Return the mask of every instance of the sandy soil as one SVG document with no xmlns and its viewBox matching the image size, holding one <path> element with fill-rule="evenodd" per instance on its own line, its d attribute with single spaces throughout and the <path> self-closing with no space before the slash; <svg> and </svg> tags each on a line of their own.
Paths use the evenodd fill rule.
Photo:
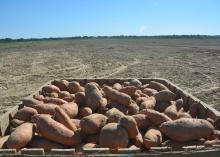
<svg viewBox="0 0 220 157">
<path fill-rule="evenodd" d="M 220 40 L 208 39 L 201 40 L 191 39 L 127 39 L 94 39 L 90 40 L 73 40 L 51 41 L 20 42 L 18 43 L 0 43 L 0 107 L 1 113 L 5 112 L 9 108 L 17 103 L 19 99 L 28 95 L 33 92 L 39 87 L 49 80 L 61 78 L 75 78 L 108 77 L 146 77 L 158 77 L 165 78 L 178 85 L 185 90 L 191 93 L 210 105 L 214 106 L 215 108 L 220 109 Z"/>
</svg>

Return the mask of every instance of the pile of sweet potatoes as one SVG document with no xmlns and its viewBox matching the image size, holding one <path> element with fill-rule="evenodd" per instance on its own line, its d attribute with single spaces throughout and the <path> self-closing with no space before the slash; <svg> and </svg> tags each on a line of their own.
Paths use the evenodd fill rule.
<svg viewBox="0 0 220 157">
<path fill-rule="evenodd" d="M 95 82 L 89 82 L 82 84 L 76 81 L 58 80 L 53 81 L 51 85 L 48 85 L 42 88 L 38 95 L 34 95 L 31 99 L 23 99 L 21 107 L 13 117 L 11 121 L 10 135 L 0 138 L 0 148 L 12 148 L 16 149 L 27 148 L 44 148 L 45 152 L 49 152 L 53 148 L 61 149 L 64 148 L 76 148 L 76 150 L 83 148 L 96 148 L 100 147 L 113 149 L 124 148 L 133 148 L 138 147 L 147 150 L 153 147 L 175 144 L 173 145 L 184 145 L 189 142 L 197 142 L 206 145 L 219 144 L 220 134 L 213 126 L 214 120 L 210 119 L 197 119 L 197 113 L 200 107 L 195 104 L 190 107 L 189 111 L 185 111 L 183 107 L 183 100 L 179 98 L 163 84 L 153 81 L 148 84 L 142 84 L 139 80 L 135 79 L 128 82 L 109 84 L 99 84 Z"/>
</svg>

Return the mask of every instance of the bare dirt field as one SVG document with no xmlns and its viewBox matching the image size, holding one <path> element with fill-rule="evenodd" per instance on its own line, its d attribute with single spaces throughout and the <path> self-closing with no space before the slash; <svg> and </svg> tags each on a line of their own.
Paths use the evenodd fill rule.
<svg viewBox="0 0 220 157">
<path fill-rule="evenodd" d="M 136 77 L 142 78 L 153 77 L 159 77 L 167 79 L 196 96 L 208 104 L 220 110 L 220 39 L 92 39 L 84 40 L 67 40 L 45 41 L 22 42 L 0 43 L 0 113 L 7 111 L 10 107 L 14 106 L 19 99 L 28 95 L 33 92 L 39 87 L 49 80 L 61 78 L 87 78 L 98 77 L 102 78 L 107 77 L 117 78 Z"/>
</svg>

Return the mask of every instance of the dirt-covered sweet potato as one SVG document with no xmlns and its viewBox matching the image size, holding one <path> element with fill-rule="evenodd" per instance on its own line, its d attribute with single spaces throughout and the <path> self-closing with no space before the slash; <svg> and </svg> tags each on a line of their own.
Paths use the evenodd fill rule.
<svg viewBox="0 0 220 157">
<path fill-rule="evenodd" d="M 147 96 L 152 96 L 158 92 L 157 90 L 150 88 L 146 88 L 142 90 L 143 93 L 149 95 Z"/>
<path fill-rule="evenodd" d="M 122 85 L 119 83 L 115 83 L 112 88 L 116 90 L 118 90 L 122 89 Z"/>
<path fill-rule="evenodd" d="M 165 114 L 173 120 L 179 119 L 178 118 L 178 114 L 177 109 L 175 103 L 174 101 L 174 103 L 170 102 L 172 104 L 166 108 L 164 112 L 164 114 Z"/>
<path fill-rule="evenodd" d="M 23 121 L 30 121 L 32 116 L 38 113 L 36 109 L 29 107 L 25 107 L 21 109 L 16 112 L 13 118 L 16 119 Z"/>
<path fill-rule="evenodd" d="M 132 116 L 135 120 L 139 129 L 143 129 L 148 127 L 152 124 L 151 123 L 148 117 L 144 114 L 134 114 L 136 115 L 132 115 Z"/>
<path fill-rule="evenodd" d="M 97 110 L 99 107 L 103 105 L 104 106 L 108 105 L 107 104 L 106 100 L 103 98 L 101 93 L 97 86 L 92 81 L 91 83 L 87 83 L 85 86 L 85 92 L 86 106 L 91 108 L 93 112 L 94 111 Z"/>
<path fill-rule="evenodd" d="M 13 131 L 10 135 L 6 143 L 7 147 L 7 148 L 12 149 L 19 149 L 25 147 L 31 140 L 33 136 L 34 132 L 33 124 L 31 123 L 25 123 L 21 125 L 16 128 L 17 129 Z"/>
<path fill-rule="evenodd" d="M 73 131 L 76 131 L 77 129 L 77 127 L 72 122 L 70 118 L 65 112 L 64 110 L 59 107 L 56 107 L 55 110 L 55 119 L 62 124 L 68 128 Z"/>
<path fill-rule="evenodd" d="M 151 81 L 148 86 L 148 88 L 150 88 L 154 89 L 158 91 L 164 90 L 168 90 L 168 88 L 164 85 L 160 83 L 155 81 Z"/>
<path fill-rule="evenodd" d="M 136 121 L 135 120 L 132 116 L 123 116 L 125 117 L 121 117 L 119 124 L 124 127 L 127 131 L 128 132 L 128 136 L 130 139 L 134 139 L 139 133 L 139 132 Z"/>
<path fill-rule="evenodd" d="M 115 149 L 122 148 L 126 148 L 128 145 L 129 141 L 128 137 L 128 133 L 127 133 L 126 129 L 116 123 L 108 123 L 108 124 L 104 126 L 101 130 L 99 138 L 99 141 L 100 147 L 107 148 Z"/>
<path fill-rule="evenodd" d="M 160 131 L 159 129 L 158 131 L 158 129 L 154 127 L 150 127 L 146 132 L 143 138 L 145 148 L 150 149 L 152 147 L 157 147 L 161 145 L 162 141 L 162 135 Z"/>
<path fill-rule="evenodd" d="M 84 117 L 88 116 L 92 114 L 92 112 L 91 108 L 87 107 L 81 107 L 79 110 L 79 115 L 83 117 Z"/>
<path fill-rule="evenodd" d="M 150 109 L 145 109 L 139 112 L 146 115 L 147 115 L 147 116 L 154 125 L 158 126 L 163 123 L 168 121 L 172 121 L 172 119 L 171 119 L 166 115 L 163 113 L 161 113 L 157 111 Z"/>
<path fill-rule="evenodd" d="M 176 95 L 172 92 L 168 90 L 163 90 L 159 92 L 154 95 L 155 98 L 158 103 L 158 101 L 167 102 L 175 100 Z"/>
<path fill-rule="evenodd" d="M 78 92 L 83 92 L 84 90 L 84 88 L 80 86 L 79 82 L 75 81 L 72 81 L 71 83 L 70 81 L 67 87 L 68 91 L 72 94 L 74 94 Z"/>
<path fill-rule="evenodd" d="M 28 148 L 43 148 L 46 153 L 48 153 L 52 150 L 50 149 L 62 149 L 66 148 L 64 146 L 60 144 L 44 138 L 40 136 L 34 136 L 30 143 L 28 144 Z"/>
<path fill-rule="evenodd" d="M 23 124 L 24 123 L 26 122 L 21 120 L 16 119 L 12 119 L 10 123 L 11 123 L 12 126 L 16 128 L 17 127 Z"/>
<path fill-rule="evenodd" d="M 67 87 L 69 83 L 69 81 L 65 80 L 55 80 L 51 82 L 51 84 L 56 86 L 62 91 L 66 91 L 67 89 Z"/>
<path fill-rule="evenodd" d="M 90 115 L 82 118 L 80 122 L 80 124 L 81 128 L 84 133 L 89 135 L 93 134 L 97 134 L 106 123 L 107 121 L 107 117 L 101 114 L 96 113 L 91 115 Z"/>
<path fill-rule="evenodd" d="M 183 118 L 172 121 L 165 122 L 161 124 L 159 129 L 166 135 L 170 138 L 174 140 L 179 142 L 183 142 L 190 141 L 202 138 L 205 138 L 213 134 L 214 128 L 211 123 L 210 124 L 207 120 L 201 119 Z"/>
<path fill-rule="evenodd" d="M 85 92 L 77 92 L 75 95 L 75 102 L 80 106 L 85 106 L 86 103 Z"/>
<path fill-rule="evenodd" d="M 65 145 L 71 146 L 75 146 L 81 143 L 82 139 L 80 133 L 76 132 L 74 132 L 66 127 L 62 124 L 52 119 L 51 117 L 43 115 L 36 115 L 32 117 L 33 121 L 36 123 L 37 127 L 37 128 L 42 136 L 49 140 Z"/>
<path fill-rule="evenodd" d="M 123 105 L 128 106 L 130 105 L 131 101 L 132 100 L 130 96 L 124 93 L 123 93 L 111 88 L 112 87 L 106 86 L 104 86 L 103 91 L 104 91 L 106 95 L 111 101 L 116 102 Z"/>
<path fill-rule="evenodd" d="M 44 97 L 44 101 L 43 99 L 44 103 L 50 103 L 58 105 L 62 105 L 63 104 L 68 103 L 68 102 L 62 99 L 58 98 L 52 98 L 46 97 L 45 99 Z"/>
<path fill-rule="evenodd" d="M 114 123 L 112 122 L 118 123 L 123 116 L 125 116 L 124 113 L 120 112 L 118 109 L 114 108 L 113 108 L 109 110 L 105 113 L 105 115 L 108 119 L 108 123 Z"/>
<path fill-rule="evenodd" d="M 9 135 L 1 137 L 0 138 L 0 149 L 6 149 L 6 141 L 8 140 L 9 136 Z"/>
<path fill-rule="evenodd" d="M 60 91 L 60 90 L 57 86 L 53 85 L 47 85 L 42 88 L 42 93 L 54 93 L 52 92 L 56 93 L 59 93 Z"/>
<path fill-rule="evenodd" d="M 77 104 L 73 102 L 71 102 L 58 106 L 61 108 L 65 111 L 70 118 L 75 118 L 78 114 L 78 105 Z"/>
<path fill-rule="evenodd" d="M 156 101 L 155 97 L 150 97 L 148 98 L 140 104 L 140 110 L 147 109 L 154 109 L 156 102 Z"/>
<path fill-rule="evenodd" d="M 123 87 L 118 91 L 126 94 L 127 94 L 132 97 L 135 93 L 137 89 L 137 87 L 133 86 L 125 86 L 127 87 Z"/>
</svg>

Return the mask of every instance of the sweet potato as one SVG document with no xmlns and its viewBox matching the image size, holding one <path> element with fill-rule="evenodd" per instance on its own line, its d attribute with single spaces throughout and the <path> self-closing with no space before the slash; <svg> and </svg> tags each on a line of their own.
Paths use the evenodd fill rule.
<svg viewBox="0 0 220 157">
<path fill-rule="evenodd" d="M 156 102 L 155 107 L 154 109 L 159 112 L 164 112 L 166 108 L 170 106 L 172 104 L 169 102 Z"/>
<path fill-rule="evenodd" d="M 162 143 L 162 135 L 160 131 L 156 128 L 154 127 L 152 127 L 148 129 L 145 134 L 143 139 L 145 148 L 150 149 L 152 147 L 157 147 L 161 145 Z"/>
<path fill-rule="evenodd" d="M 213 133 L 214 129 L 214 128 L 211 123 L 210 124 L 207 120 L 201 119 L 196 119 L 184 118 L 180 118 L 182 119 L 177 119 L 179 120 L 165 122 L 161 124 L 160 129 L 162 132 L 170 138 L 174 140 L 179 142 L 183 142 L 190 141 L 202 138 L 205 138 Z"/>
<path fill-rule="evenodd" d="M 177 99 L 176 102 L 176 106 L 178 112 L 183 106 L 183 99 Z"/>
<path fill-rule="evenodd" d="M 44 97 L 43 95 L 33 95 L 33 98 L 39 101 L 43 101 Z"/>
<path fill-rule="evenodd" d="M 109 108 L 115 108 L 119 110 L 121 112 L 125 114 L 129 113 L 128 112 L 128 110 L 126 106 L 120 104 L 115 102 L 110 102 L 112 103 L 108 104 Z"/>
<path fill-rule="evenodd" d="M 46 97 L 45 99 L 44 97 L 44 101 L 43 99 L 44 103 L 50 103 L 58 105 L 62 105 L 63 104 L 68 103 L 68 102 L 62 99 L 58 98 L 50 98 Z"/>
<path fill-rule="evenodd" d="M 131 85 L 129 81 L 125 81 L 124 83 L 123 81 L 123 86 L 126 86 L 124 87 Z"/>
<path fill-rule="evenodd" d="M 13 118 L 23 121 L 30 121 L 32 116 L 38 113 L 36 109 L 29 107 L 25 107 L 21 109 L 16 112 Z"/>
<path fill-rule="evenodd" d="M 155 95 L 158 91 L 154 89 L 150 88 L 146 88 L 142 90 L 143 93 L 148 95 L 149 96 L 154 96 L 154 93 Z"/>
<path fill-rule="evenodd" d="M 107 121 L 107 117 L 101 114 L 99 114 L 95 113 L 95 114 L 90 115 L 82 118 L 80 122 L 80 124 L 81 128 L 84 133 L 89 135 L 93 134 L 97 134 L 106 123 Z"/>
<path fill-rule="evenodd" d="M 71 102 L 61 105 L 60 106 L 67 114 L 70 118 L 75 118 L 78 114 L 78 105 L 77 104 L 73 102 Z"/>
<path fill-rule="evenodd" d="M 128 138 L 128 134 L 126 130 L 126 129 L 116 123 L 108 123 L 108 124 L 104 126 L 101 130 L 99 138 L 99 141 L 100 147 L 107 148 L 115 149 L 122 148 L 126 148 L 128 145 L 129 140 Z"/>
<path fill-rule="evenodd" d="M 128 132 L 128 136 L 130 139 L 134 139 L 139 133 L 139 132 L 136 121 L 135 120 L 132 116 L 123 116 L 125 117 L 121 117 L 119 124 L 124 127 L 127 131 Z"/>
<path fill-rule="evenodd" d="M 58 96 L 59 98 L 58 93 L 54 92 L 50 93 L 43 93 L 43 95 L 46 99 L 46 97 L 53 98 L 58 98 Z"/>
<path fill-rule="evenodd" d="M 168 121 L 172 121 L 168 116 L 163 113 L 161 113 L 157 111 L 150 109 L 145 109 L 139 112 L 146 115 L 147 115 L 147 116 L 154 125 L 158 126 L 163 123 Z"/>
<path fill-rule="evenodd" d="M 77 129 L 77 127 L 72 122 L 70 118 L 64 111 L 64 110 L 59 107 L 56 107 L 55 110 L 55 119 L 62 124 L 68 128 L 73 131 L 76 131 Z"/>
<path fill-rule="evenodd" d="M 121 88 L 122 90 L 122 85 L 118 83 L 115 83 L 112 88 L 119 91 Z"/>
<path fill-rule="evenodd" d="M 114 108 L 113 108 L 109 110 L 105 113 L 105 114 L 108 119 L 108 123 L 114 123 L 112 122 L 118 123 L 123 116 L 125 116 L 124 113 L 120 112 L 118 109 Z"/>
<path fill-rule="evenodd" d="M 132 115 L 132 116 L 135 120 L 139 129 L 143 129 L 149 127 L 150 125 L 151 124 L 149 119 L 146 115 L 142 114 L 134 114 L 136 115 Z"/>
<path fill-rule="evenodd" d="M 142 84 L 138 79 L 132 79 L 130 82 L 130 84 L 139 88 L 143 85 Z"/>
<path fill-rule="evenodd" d="M 106 98 L 102 98 L 102 102 L 99 107 L 97 111 L 97 113 L 105 114 L 108 110 L 107 105 L 108 103 Z"/>
<path fill-rule="evenodd" d="M 131 101 L 132 100 L 130 96 L 124 93 L 123 93 L 111 88 L 112 87 L 106 86 L 105 85 L 103 89 L 104 91 L 107 96 L 111 101 L 116 102 L 123 105 L 128 106 L 130 105 Z"/>
<path fill-rule="evenodd" d="M 155 81 L 151 81 L 149 84 L 148 88 L 151 88 L 157 90 L 157 91 L 168 90 L 168 88 L 164 85 L 160 83 Z"/>
<path fill-rule="evenodd" d="M 136 103 L 135 101 L 134 103 L 133 99 L 128 107 L 128 114 L 131 115 L 137 114 L 139 111 L 139 107 Z"/>
<path fill-rule="evenodd" d="M 81 136 L 78 132 L 75 132 L 75 133 L 66 127 L 62 124 L 54 120 L 48 116 L 42 115 L 36 115 L 32 117 L 33 121 L 36 123 L 37 127 L 37 128 L 42 136 L 49 140 L 65 145 L 74 146 L 78 145 L 82 141 Z"/>
<path fill-rule="evenodd" d="M 154 96 L 157 102 L 158 101 L 162 101 L 167 102 L 175 100 L 176 95 L 172 92 L 168 90 L 163 90 L 159 92 L 154 95 Z"/>
<path fill-rule="evenodd" d="M 70 96 L 62 98 L 64 100 L 68 102 L 73 102 L 75 98 L 75 97 L 70 95 Z"/>
<path fill-rule="evenodd" d="M 165 114 L 170 118 L 173 120 L 179 119 L 178 118 L 178 114 L 177 109 L 174 101 L 174 103 L 171 102 L 171 105 L 166 108 L 164 112 L 164 114 Z"/>
<path fill-rule="evenodd" d="M 72 81 L 71 83 L 70 81 L 67 87 L 68 91 L 72 94 L 74 94 L 78 92 L 83 92 L 84 91 L 82 87 L 80 86 L 79 82 L 76 81 Z"/>
<path fill-rule="evenodd" d="M 145 109 L 154 109 L 156 103 L 156 99 L 153 97 L 149 97 L 149 98 L 140 104 L 140 110 Z"/>
<path fill-rule="evenodd" d="M 84 106 L 86 104 L 85 93 L 86 92 L 77 92 L 75 95 L 75 102 L 80 106 Z"/>
<path fill-rule="evenodd" d="M 35 99 L 27 98 L 25 98 L 20 101 L 22 101 L 22 105 L 27 107 L 31 107 L 35 105 L 42 104 L 44 103 L 41 101 L 39 101 Z"/>
<path fill-rule="evenodd" d="M 48 114 L 53 115 L 55 112 L 55 108 L 58 106 L 54 104 L 48 104 L 50 103 L 46 104 L 40 104 L 32 106 L 35 110 L 36 109 L 39 114 Z"/>
<path fill-rule="evenodd" d="M 127 94 L 132 97 L 135 93 L 137 89 L 137 87 L 133 86 L 125 86 L 127 87 L 123 87 L 118 91 L 126 94 Z"/>
<path fill-rule="evenodd" d="M 8 140 L 9 136 L 10 135 L 6 135 L 8 136 L 0 137 L 0 149 L 6 149 L 6 141 Z"/>
<path fill-rule="evenodd" d="M 19 149 L 25 146 L 30 142 L 32 138 L 34 133 L 33 124 L 31 123 L 25 123 L 17 127 L 15 131 L 12 132 L 8 139 L 6 143 L 7 147 L 7 148 L 12 149 Z"/>
<path fill-rule="evenodd" d="M 48 153 L 52 150 L 50 149 L 62 149 L 66 148 L 62 145 L 58 143 L 51 141 L 39 136 L 34 136 L 30 143 L 28 145 L 29 148 L 43 148 L 46 153 Z"/>
<path fill-rule="evenodd" d="M 90 143 L 94 143 L 98 144 L 99 142 L 99 134 L 93 134 L 95 135 L 91 135 L 87 136 L 86 141 Z"/>
<path fill-rule="evenodd" d="M 92 112 L 91 108 L 87 107 L 81 107 L 79 110 L 79 115 L 83 117 L 84 117 L 88 116 L 92 114 Z"/>
<path fill-rule="evenodd" d="M 141 134 L 140 132 L 133 140 L 133 142 L 136 147 L 141 148 L 143 145 L 144 144 L 142 135 Z"/>
<path fill-rule="evenodd" d="M 60 90 L 57 86 L 53 85 L 47 85 L 42 88 L 42 93 L 54 93 L 52 92 L 56 93 L 59 93 L 60 91 Z"/>
<path fill-rule="evenodd" d="M 16 119 L 12 119 L 11 121 L 11 125 L 16 128 L 17 127 L 23 124 L 24 123 L 26 123 L 24 121 Z"/>
<path fill-rule="evenodd" d="M 103 106 L 107 105 L 107 103 L 105 99 L 104 100 L 100 91 L 97 86 L 93 83 L 87 83 L 85 87 L 85 92 L 86 106 L 91 108 L 93 112 L 94 111 L 97 110 L 99 107 L 103 105 Z"/>
<path fill-rule="evenodd" d="M 66 91 L 67 89 L 67 87 L 69 83 L 67 80 L 55 80 L 51 82 L 51 84 L 56 86 L 62 91 Z"/>
<path fill-rule="evenodd" d="M 185 112 L 178 112 L 178 116 L 177 119 L 184 118 L 192 118 L 189 113 Z"/>
<path fill-rule="evenodd" d="M 72 123 L 78 128 L 76 129 L 80 128 L 80 120 L 78 119 L 71 119 Z"/>
<path fill-rule="evenodd" d="M 70 95 L 71 94 L 67 91 L 62 91 L 58 93 L 58 97 L 61 99 L 63 99 L 65 97 L 69 97 Z"/>
<path fill-rule="evenodd" d="M 197 103 L 193 103 L 191 106 L 190 104 L 189 113 L 192 117 L 192 118 L 196 118 L 198 114 L 199 110 L 198 103 L 196 102 Z"/>
<path fill-rule="evenodd" d="M 141 103 L 149 99 L 149 97 L 139 97 L 136 99 L 136 103 L 140 106 Z"/>
</svg>

